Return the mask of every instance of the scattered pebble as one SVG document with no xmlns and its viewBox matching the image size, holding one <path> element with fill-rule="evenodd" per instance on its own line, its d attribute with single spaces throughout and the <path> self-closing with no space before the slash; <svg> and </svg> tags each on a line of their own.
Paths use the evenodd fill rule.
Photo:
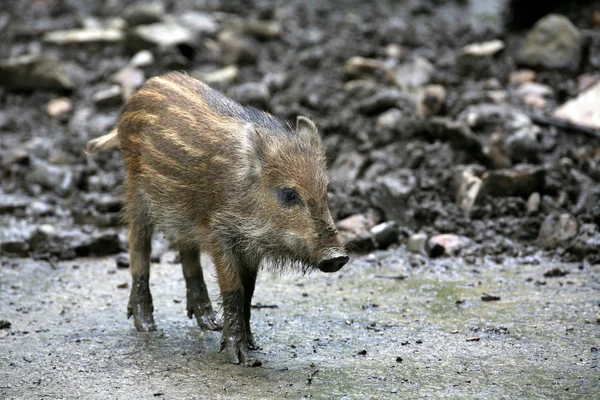
<svg viewBox="0 0 600 400">
<path fill-rule="evenodd" d="M 128 288 L 128 282 L 124 282 L 122 283 L 117 285 L 117 288 L 120 289 L 124 289 Z"/>
<path fill-rule="evenodd" d="M 367 354 L 367 350 L 365 349 L 363 349 L 357 352 L 359 353 L 356 354 L 363 356 L 365 356 Z"/>
<path fill-rule="evenodd" d="M 561 277 L 565 276 L 569 274 L 569 271 L 563 269 L 558 267 L 555 267 L 545 272 L 543 276 L 547 278 L 556 277 Z"/>
<path fill-rule="evenodd" d="M 480 337 L 470 337 L 465 339 L 467 340 L 465 341 L 469 342 L 480 341 Z"/>
<path fill-rule="evenodd" d="M 126 253 L 120 253 L 116 258 L 116 267 L 122 269 L 129 268 L 130 263 L 129 260 L 129 255 Z"/>
<path fill-rule="evenodd" d="M 10 329 L 11 326 L 11 322 L 7 320 L 0 320 L 0 330 L 3 329 Z"/>
<path fill-rule="evenodd" d="M 488 302 L 491 301 L 498 301 L 502 298 L 500 296 L 492 294 L 484 293 L 481 296 L 481 300 L 484 301 Z"/>
<path fill-rule="evenodd" d="M 49 116 L 56 118 L 64 114 L 66 114 L 73 110 L 73 106 L 72 101 L 67 97 L 61 97 L 53 99 L 48 102 L 46 110 Z"/>
</svg>

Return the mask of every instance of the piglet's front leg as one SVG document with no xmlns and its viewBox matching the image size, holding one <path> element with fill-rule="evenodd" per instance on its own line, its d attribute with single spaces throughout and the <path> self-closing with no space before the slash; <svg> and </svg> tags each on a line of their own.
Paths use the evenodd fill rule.
<svg viewBox="0 0 600 400">
<path fill-rule="evenodd" d="M 215 262 L 223 303 L 223 333 L 221 343 L 221 351 L 225 351 L 225 354 L 228 361 L 234 364 L 238 364 L 242 363 L 246 366 L 260 366 L 261 362 L 250 357 L 248 353 L 249 352 L 246 322 L 244 317 L 245 299 L 244 287 L 238 272 L 237 266 L 229 265 L 215 257 Z"/>
</svg>

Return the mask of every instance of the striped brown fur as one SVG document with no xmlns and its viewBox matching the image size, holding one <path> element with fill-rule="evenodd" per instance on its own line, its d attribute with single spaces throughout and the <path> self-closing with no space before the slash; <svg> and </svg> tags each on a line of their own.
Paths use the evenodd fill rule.
<svg viewBox="0 0 600 400">
<path fill-rule="evenodd" d="M 308 119 L 299 117 L 295 128 L 271 115 L 255 109 L 244 107 L 204 84 L 182 73 L 171 73 L 150 79 L 125 105 L 118 124 L 118 139 L 127 167 L 125 199 L 125 216 L 130 228 L 131 271 L 134 279 L 129 309 L 138 330 L 154 329 L 150 291 L 146 289 L 149 272 L 148 261 L 151 235 L 155 227 L 164 231 L 179 247 L 188 289 L 188 313 L 196 315 L 199 325 L 209 329 L 219 329 L 206 292 L 199 263 L 193 262 L 200 250 L 209 252 L 213 257 L 224 302 L 224 326 L 223 345 L 231 362 L 248 361 L 247 350 L 255 347 L 249 325 L 250 313 L 249 305 L 259 265 L 264 260 L 278 266 L 296 264 L 305 270 L 317 267 L 326 270 L 341 267 L 347 258 L 341 248 L 327 204 L 327 179 L 324 152 L 315 125 Z M 115 138 L 100 139 L 95 142 L 115 144 Z M 331 264 L 331 249 L 337 249 L 336 263 Z M 190 302 L 201 303 L 201 307 L 190 306 Z M 234 299 L 245 299 L 242 306 Z"/>
</svg>

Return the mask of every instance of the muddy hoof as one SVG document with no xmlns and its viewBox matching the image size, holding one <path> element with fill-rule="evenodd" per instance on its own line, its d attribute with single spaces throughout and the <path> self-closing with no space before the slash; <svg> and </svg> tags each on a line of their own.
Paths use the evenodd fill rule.
<svg viewBox="0 0 600 400">
<path fill-rule="evenodd" d="M 156 325 L 153 316 L 153 305 L 143 304 L 131 305 L 131 303 L 128 307 L 128 311 L 127 315 L 129 319 L 133 316 L 134 320 L 134 324 L 137 330 L 143 332 L 156 331 Z"/>
<path fill-rule="evenodd" d="M 221 351 L 224 350 L 227 361 L 233 364 L 242 364 L 249 367 L 258 366 L 262 364 L 261 362 L 253 358 L 249 357 L 248 352 L 249 351 L 247 341 L 245 338 L 238 338 L 234 336 L 225 336 L 225 334 L 221 342 Z"/>
<path fill-rule="evenodd" d="M 254 336 L 250 333 L 251 334 L 247 334 L 247 341 L 248 349 L 251 350 L 257 350 L 261 349 L 260 345 L 257 343 L 253 337 Z"/>
<path fill-rule="evenodd" d="M 216 313 L 213 311 L 209 312 L 202 315 L 199 315 L 194 312 L 198 326 L 203 330 L 219 331 L 223 329 L 223 325 L 221 321 L 216 317 Z"/>
</svg>

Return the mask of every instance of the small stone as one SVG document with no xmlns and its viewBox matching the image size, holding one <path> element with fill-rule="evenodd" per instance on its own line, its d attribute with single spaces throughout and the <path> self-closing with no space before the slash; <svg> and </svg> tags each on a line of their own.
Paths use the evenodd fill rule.
<svg viewBox="0 0 600 400">
<path fill-rule="evenodd" d="M 367 157 L 360 153 L 353 151 L 351 152 L 343 153 L 336 158 L 330 168 L 330 175 L 332 182 L 341 185 L 348 184 L 357 180 L 362 172 L 367 161 Z"/>
<path fill-rule="evenodd" d="M 361 350 L 357 352 L 359 353 L 356 354 L 363 356 L 365 356 L 367 353 L 368 352 L 364 349 Z"/>
<path fill-rule="evenodd" d="M 470 44 L 462 48 L 459 53 L 459 57 L 465 55 L 476 57 L 487 57 L 495 54 L 499 52 L 504 49 L 505 45 L 502 40 L 495 39 L 490 41 Z"/>
<path fill-rule="evenodd" d="M 426 59 L 420 56 L 416 56 L 410 60 L 399 65 L 393 72 L 392 80 L 394 84 L 403 90 L 414 89 L 424 86 L 430 83 L 432 77 L 435 70 L 434 66 Z"/>
<path fill-rule="evenodd" d="M 540 137 L 541 137 L 541 130 L 537 125 L 530 124 L 518 129 L 507 137 L 502 147 L 512 162 L 518 163 L 523 162 L 537 162 L 542 148 Z"/>
<path fill-rule="evenodd" d="M 469 167 L 460 173 L 458 179 L 458 188 L 456 196 L 456 201 L 460 208 L 467 213 L 471 212 L 476 202 L 483 185 L 482 179 L 478 177 L 475 171 L 476 167 Z"/>
<path fill-rule="evenodd" d="M 129 267 L 130 263 L 128 254 L 126 253 L 122 253 L 116 256 L 116 264 L 117 268 L 122 269 L 130 268 Z"/>
<path fill-rule="evenodd" d="M 128 284 L 127 282 L 123 282 L 123 283 L 117 285 L 117 288 L 120 289 L 124 289 L 128 288 Z"/>
<path fill-rule="evenodd" d="M 578 234 L 578 223 L 575 217 L 567 213 L 563 213 L 561 214 L 549 214 L 544 220 L 540 228 L 538 236 L 538 240 L 545 248 L 552 249 L 559 247 L 567 247 L 571 241 Z"/>
<path fill-rule="evenodd" d="M 423 233 L 417 233 L 409 236 L 407 240 L 406 247 L 407 251 L 414 253 L 421 254 L 425 254 L 425 248 L 428 238 L 427 234 Z"/>
<path fill-rule="evenodd" d="M 121 104 L 123 100 L 123 96 L 122 92 L 121 87 L 117 85 L 114 85 L 109 88 L 100 91 L 95 93 L 92 98 L 97 107 L 109 107 L 116 106 Z"/>
<path fill-rule="evenodd" d="M 104 233 L 97 233 L 81 239 L 79 243 L 77 243 L 73 246 L 75 252 L 78 257 L 83 257 L 95 255 L 98 256 L 109 255 L 119 253 L 121 249 L 121 244 L 117 233 L 106 232 Z"/>
<path fill-rule="evenodd" d="M 63 188 L 68 191 L 72 182 L 72 171 L 68 168 L 49 164 L 43 161 L 37 160 L 33 163 L 32 167 L 26 175 L 25 180 L 27 184 L 36 184 L 47 190 L 61 191 Z"/>
<path fill-rule="evenodd" d="M 127 25 L 131 27 L 135 26 L 155 23 L 161 21 L 165 12 L 164 5 L 160 2 L 150 2 L 146 3 L 140 2 L 128 6 L 123 10 L 122 17 L 126 21 Z"/>
<path fill-rule="evenodd" d="M 481 296 L 481 300 L 484 301 L 488 302 L 491 301 L 498 301 L 502 298 L 500 296 L 492 294 L 484 293 Z"/>
<path fill-rule="evenodd" d="M 446 98 L 446 89 L 441 85 L 426 85 L 418 90 L 417 95 L 417 115 L 421 117 L 428 117 L 436 115 L 440 113 L 444 106 Z"/>
<path fill-rule="evenodd" d="M 0 330 L 6 329 L 10 329 L 11 325 L 11 322 L 7 320 L 0 320 Z"/>
<path fill-rule="evenodd" d="M 600 104 L 600 82 L 598 82 L 575 98 L 568 101 L 557 109 L 553 114 L 554 117 L 592 128 L 600 129 L 600 109 L 597 104 Z"/>
<path fill-rule="evenodd" d="M 134 55 L 131 59 L 129 64 L 133 67 L 140 68 L 147 67 L 151 65 L 155 62 L 154 57 L 151 51 L 147 50 L 141 50 L 134 54 Z"/>
<path fill-rule="evenodd" d="M 173 22 L 163 22 L 146 25 L 140 25 L 128 30 L 125 40 L 125 44 L 127 49 L 132 52 L 136 52 L 141 50 L 164 51 L 176 51 L 180 53 L 181 46 L 185 46 L 193 48 L 195 44 L 195 38 L 193 32 L 186 28 Z"/>
<path fill-rule="evenodd" d="M 144 71 L 134 67 L 130 66 L 125 66 L 111 77 L 112 82 L 120 85 L 122 90 L 122 95 L 123 99 L 128 99 L 134 92 L 136 90 L 144 84 L 145 80 L 145 75 Z"/>
<path fill-rule="evenodd" d="M 541 199 L 540 193 L 536 192 L 533 192 L 529 197 L 527 201 L 527 210 L 528 214 L 534 214 L 538 213 L 539 209 L 540 209 Z"/>
<path fill-rule="evenodd" d="M 102 213 L 120 212 L 122 207 L 122 197 L 104 194 L 94 198 L 94 203 L 96 210 Z"/>
<path fill-rule="evenodd" d="M 431 257 L 450 256 L 456 255 L 463 249 L 471 245 L 472 244 L 472 240 L 466 237 L 453 234 L 439 234 L 431 237 L 428 241 L 426 246 L 429 254 Z"/>
<path fill-rule="evenodd" d="M 469 75 L 485 76 L 490 75 L 494 68 L 493 56 L 504 48 L 505 46 L 504 42 L 500 40 L 493 40 L 491 41 L 471 44 L 464 47 L 458 52 L 456 59 L 456 64 L 459 74 L 464 76 Z"/>
<path fill-rule="evenodd" d="M 370 233 L 379 249 L 384 249 L 395 243 L 397 243 L 399 234 L 398 229 L 398 225 L 393 221 L 388 221 L 377 225 L 370 229 Z"/>
<path fill-rule="evenodd" d="M 396 108 L 392 108 L 384 112 L 379 115 L 376 120 L 376 125 L 381 128 L 390 129 L 394 129 L 398 127 L 403 117 L 402 111 Z"/>
<path fill-rule="evenodd" d="M 103 43 L 107 44 L 120 42 L 124 36 L 122 30 L 113 28 L 106 28 L 96 27 L 98 28 L 75 29 L 50 32 L 44 34 L 43 41 L 47 43 L 59 45 L 80 44 L 99 43 Z"/>
<path fill-rule="evenodd" d="M 234 22 L 232 26 L 234 30 L 242 32 L 260 39 L 266 40 L 279 38 L 281 35 L 282 28 L 279 22 L 273 21 L 261 21 L 243 20 L 241 21 Z"/>
<path fill-rule="evenodd" d="M 408 169 L 400 169 L 380 176 L 376 177 L 371 188 L 371 196 L 370 194 L 371 203 L 383 212 L 387 220 L 395 220 L 405 224 L 412 217 L 407 211 L 409 199 L 417 186 L 417 179 L 412 171 Z"/>
<path fill-rule="evenodd" d="M 43 90 L 66 91 L 70 91 L 74 86 L 70 78 L 67 74 L 62 64 L 54 58 L 42 55 L 24 55 L 4 60 L 0 60 L 0 85 L 9 90 L 16 91 Z"/>
<path fill-rule="evenodd" d="M 402 357 L 396 357 L 396 362 L 399 363 L 403 362 L 403 361 Z"/>
<path fill-rule="evenodd" d="M 29 240 L 29 245 L 32 250 L 35 251 L 48 246 L 49 242 L 54 241 L 57 237 L 57 231 L 55 226 L 48 224 L 41 224 L 32 235 Z"/>
<path fill-rule="evenodd" d="M 569 274 L 569 271 L 563 269 L 558 267 L 555 267 L 545 272 L 543 276 L 547 278 L 556 277 L 561 277 L 565 276 Z"/>
<path fill-rule="evenodd" d="M 223 30 L 217 36 L 217 40 L 221 47 L 221 59 L 223 63 L 227 65 L 232 64 L 251 64 L 255 63 L 260 51 L 260 48 L 256 41 L 246 35 L 230 30 Z"/>
<path fill-rule="evenodd" d="M 537 74 L 535 71 L 528 69 L 522 69 L 517 71 L 511 72 L 509 76 L 509 83 L 515 85 L 519 86 L 525 83 L 532 82 L 536 81 Z"/>
<path fill-rule="evenodd" d="M 396 89 L 381 89 L 371 96 L 359 101 L 358 106 L 359 111 L 367 115 L 377 114 L 396 106 L 401 101 L 406 97 L 403 93 Z"/>
<path fill-rule="evenodd" d="M 72 101 L 67 97 L 61 97 L 53 99 L 48 102 L 46 111 L 51 117 L 56 118 L 73 110 L 73 106 Z"/>
<path fill-rule="evenodd" d="M 0 240 L 0 253 L 4 252 L 12 255 L 23 256 L 27 256 L 29 253 L 29 246 L 26 240 L 22 239 L 10 239 L 8 240 Z"/>
<path fill-rule="evenodd" d="M 218 29 L 218 26 L 215 20 L 210 14 L 201 12 L 191 11 L 187 11 L 183 14 L 179 18 L 180 23 L 192 31 L 198 36 L 206 35 L 211 36 L 217 33 Z"/>
<path fill-rule="evenodd" d="M 497 197 L 516 196 L 527 197 L 534 192 L 542 192 L 545 186 L 545 170 L 540 167 L 524 164 L 511 169 L 502 169 L 485 172 L 482 178 L 484 182 L 483 189 L 487 194 Z"/>
<path fill-rule="evenodd" d="M 567 69 L 576 70 L 579 66 L 582 55 L 584 40 L 583 36 L 579 30 L 573 25 L 569 19 L 564 16 L 557 14 L 548 14 L 537 22 L 527 35 L 524 43 L 517 53 L 516 60 L 519 64 L 534 67 L 540 67 L 552 69 Z"/>
<path fill-rule="evenodd" d="M 191 75 L 196 78 L 210 85 L 228 85 L 234 82 L 238 79 L 240 71 L 238 67 L 234 65 L 230 65 L 220 69 L 209 72 L 201 72 L 197 71 L 192 73 Z"/>
<path fill-rule="evenodd" d="M 383 71 L 383 64 L 378 60 L 374 59 L 355 56 L 348 59 L 344 66 L 344 74 L 347 79 L 362 79 L 366 78 L 373 77 L 379 72 Z"/>
<path fill-rule="evenodd" d="M 467 342 L 471 342 L 480 341 L 480 337 L 470 337 L 465 339 Z"/>
<path fill-rule="evenodd" d="M 337 224 L 341 240 L 344 246 L 355 251 L 359 251 L 363 252 L 367 251 L 371 251 L 376 248 L 376 244 L 369 230 L 377 223 L 373 215 L 361 214 L 357 214 L 341 220 Z"/>
</svg>

